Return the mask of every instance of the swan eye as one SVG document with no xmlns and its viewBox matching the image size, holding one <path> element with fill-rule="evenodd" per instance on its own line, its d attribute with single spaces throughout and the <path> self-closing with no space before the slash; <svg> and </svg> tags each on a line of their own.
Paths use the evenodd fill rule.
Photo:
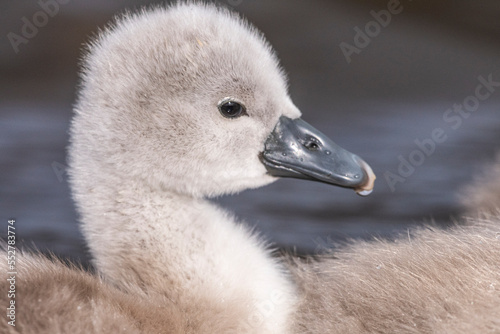
<svg viewBox="0 0 500 334">
<path fill-rule="evenodd" d="M 224 117 L 229 118 L 235 118 L 239 117 L 243 115 L 247 115 L 245 107 L 241 104 L 232 100 L 226 99 L 225 99 L 219 103 L 218 108 L 220 112 Z"/>
</svg>

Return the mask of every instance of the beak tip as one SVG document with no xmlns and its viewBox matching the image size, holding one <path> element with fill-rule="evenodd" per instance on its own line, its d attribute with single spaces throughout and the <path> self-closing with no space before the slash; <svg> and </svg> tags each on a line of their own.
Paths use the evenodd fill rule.
<svg viewBox="0 0 500 334">
<path fill-rule="evenodd" d="M 361 196 L 366 196 L 370 195 L 373 191 L 374 185 L 375 179 L 376 181 L 376 176 L 371 168 L 364 160 L 360 159 L 359 158 L 359 162 L 363 170 L 366 175 L 366 182 L 360 187 L 355 189 L 356 193 Z"/>
<path fill-rule="evenodd" d="M 373 189 L 369 190 L 359 190 L 358 189 L 357 194 L 363 197 L 370 195 L 373 191 Z"/>
</svg>

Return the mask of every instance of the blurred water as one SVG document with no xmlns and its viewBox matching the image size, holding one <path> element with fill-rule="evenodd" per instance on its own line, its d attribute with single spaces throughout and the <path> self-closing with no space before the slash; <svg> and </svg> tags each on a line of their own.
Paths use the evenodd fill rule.
<svg viewBox="0 0 500 334">
<path fill-rule="evenodd" d="M 235 7 L 262 29 L 275 47 L 290 76 L 291 95 L 308 121 L 345 148 L 358 154 L 370 163 L 378 177 L 374 193 L 365 199 L 351 191 L 313 182 L 285 179 L 264 188 L 214 200 L 249 223 L 278 246 L 310 254 L 323 247 L 330 247 L 347 238 L 366 238 L 373 235 L 392 236 L 414 225 L 432 221 L 444 226 L 461 213 L 455 195 L 461 186 L 468 183 L 484 163 L 491 160 L 500 143 L 500 88 L 455 131 L 442 120 L 443 113 L 455 103 L 460 103 L 475 91 L 478 76 L 491 74 L 500 82 L 500 39 L 493 44 L 488 36 L 442 28 L 440 23 L 423 21 L 417 16 L 403 13 L 348 65 L 339 48 L 339 42 L 353 40 L 353 26 L 361 26 L 370 20 L 369 10 L 379 8 L 356 5 L 347 1 L 268 1 L 248 0 Z M 126 5 L 119 2 L 109 2 L 103 7 L 86 11 L 81 2 L 75 0 L 64 9 L 17 55 L 2 41 L 0 63 L 0 235 L 5 235 L 7 218 L 17 219 L 17 236 L 27 244 L 67 257 L 87 260 L 65 174 L 67 135 L 76 80 L 76 66 L 80 45 L 89 33 Z M 421 166 L 392 192 L 384 178 L 385 171 L 397 172 L 399 154 L 406 158 L 418 147 L 413 141 L 429 138 L 433 130 L 442 127 L 448 137 Z M 20 2 L 27 8 L 17 7 L 3 22 L 13 23 L 3 31 L 19 30 L 19 18 L 36 10 L 36 3 Z"/>
</svg>

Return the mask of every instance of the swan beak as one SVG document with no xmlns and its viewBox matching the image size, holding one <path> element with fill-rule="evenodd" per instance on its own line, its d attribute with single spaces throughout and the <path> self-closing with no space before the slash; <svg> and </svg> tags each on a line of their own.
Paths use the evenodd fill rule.
<svg viewBox="0 0 500 334">
<path fill-rule="evenodd" d="M 269 174 L 278 177 L 290 177 L 317 181 L 353 189 L 361 196 L 367 196 L 372 192 L 376 177 L 369 165 L 356 155 L 345 150 L 336 144 L 325 135 L 306 122 L 299 118 L 293 120 L 285 116 L 281 116 L 276 126 L 265 142 L 265 148 L 260 157 Z"/>
</svg>

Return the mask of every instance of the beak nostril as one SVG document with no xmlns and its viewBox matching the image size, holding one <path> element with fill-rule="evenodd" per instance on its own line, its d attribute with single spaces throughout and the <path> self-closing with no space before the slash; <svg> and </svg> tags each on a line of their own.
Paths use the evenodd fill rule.
<svg viewBox="0 0 500 334">
<path fill-rule="evenodd" d="M 306 142 L 304 145 L 308 150 L 312 151 L 316 151 L 320 149 L 319 143 L 318 145 L 317 143 L 313 141 L 308 141 L 310 142 Z"/>
</svg>

